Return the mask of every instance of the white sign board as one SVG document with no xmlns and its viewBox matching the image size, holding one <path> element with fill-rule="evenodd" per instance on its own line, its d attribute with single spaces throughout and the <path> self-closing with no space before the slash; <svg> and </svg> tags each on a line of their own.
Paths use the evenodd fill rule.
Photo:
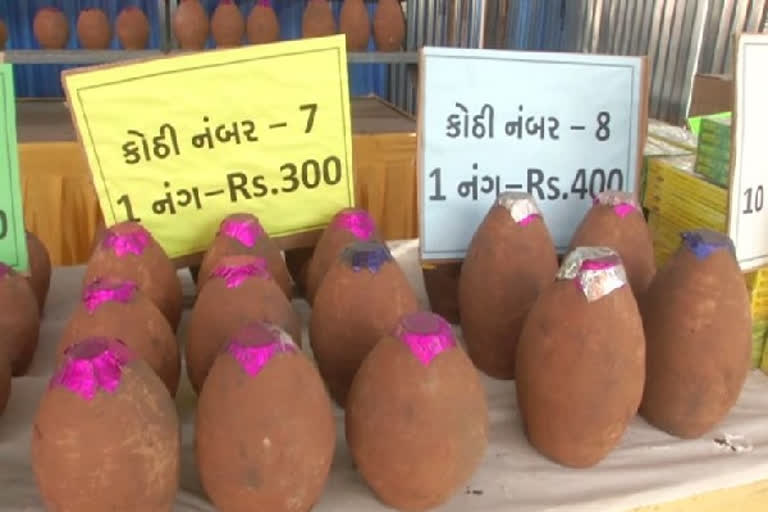
<svg viewBox="0 0 768 512">
<path fill-rule="evenodd" d="M 765 123 L 768 118 L 768 35 L 744 34 L 738 38 L 736 62 L 735 90 L 736 98 L 732 125 L 734 130 L 728 223 L 729 234 L 735 245 L 737 258 L 743 270 L 750 270 L 768 264 L 768 188 L 768 130 Z"/>
<path fill-rule="evenodd" d="M 419 123 L 419 196 L 421 255 L 423 261 L 463 259 L 474 232 L 498 194 L 507 191 L 526 191 L 535 197 L 559 251 L 565 250 L 575 229 L 591 205 L 595 194 L 608 189 L 636 192 L 647 90 L 644 74 L 644 58 L 578 54 L 444 48 L 425 48 L 421 53 Z"/>
</svg>

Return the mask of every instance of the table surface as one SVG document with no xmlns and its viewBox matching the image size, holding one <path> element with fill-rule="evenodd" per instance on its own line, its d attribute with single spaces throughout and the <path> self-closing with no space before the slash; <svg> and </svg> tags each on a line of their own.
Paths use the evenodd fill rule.
<svg viewBox="0 0 768 512">
<path fill-rule="evenodd" d="M 678 440 L 651 427 L 640 418 L 634 420 L 618 448 L 596 467 L 583 470 L 565 469 L 540 456 L 526 441 L 515 402 L 514 384 L 485 378 L 490 408 L 490 441 L 484 462 L 473 477 L 450 502 L 436 510 L 443 512 L 482 512 L 501 511 L 626 512 L 637 507 L 669 502 L 720 489 L 746 485 L 768 477 L 768 378 L 756 371 L 749 376 L 739 402 L 725 421 L 710 433 L 695 441 Z M 30 431 L 39 398 L 53 370 L 53 348 L 79 296 L 83 267 L 58 268 L 54 273 L 37 354 L 28 376 L 14 379 L 11 400 L 0 422 L 0 509 L 4 512 L 43 511 L 29 461 Z M 324 496 L 314 509 L 318 512 L 369 512 L 392 510 L 378 503 L 354 469 L 344 440 L 342 412 L 337 409 L 338 442 L 331 475 Z M 213 511 L 202 490 L 196 470 L 193 449 L 195 396 L 183 374 L 176 401 L 182 424 L 182 468 L 181 485 L 175 511 Z M 416 242 L 392 243 L 393 250 L 425 305 L 426 299 L 419 269 Z M 189 272 L 180 270 L 188 305 L 193 300 L 194 289 Z M 294 303 L 306 322 L 310 313 L 306 302 L 298 300 Z M 179 331 L 179 338 L 183 343 L 187 311 Z"/>
</svg>

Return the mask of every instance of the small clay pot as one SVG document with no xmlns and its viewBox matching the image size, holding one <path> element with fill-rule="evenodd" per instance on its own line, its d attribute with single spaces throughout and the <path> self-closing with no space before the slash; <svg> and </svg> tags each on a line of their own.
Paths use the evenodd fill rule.
<svg viewBox="0 0 768 512">
<path fill-rule="evenodd" d="M 4 50 L 8 39 L 8 34 L 7 27 L 4 21 L 0 19 L 0 50 Z"/>
<path fill-rule="evenodd" d="M 211 21 L 211 29 L 212 35 L 217 47 L 221 48 L 236 47 L 241 44 L 245 30 L 245 21 L 238 7 L 233 0 L 220 0 L 213 14 Z"/>
<path fill-rule="evenodd" d="M 48 251 L 45 246 L 39 238 L 28 230 L 26 233 L 29 261 L 29 267 L 30 275 L 28 279 L 37 299 L 40 313 L 42 315 L 50 285 L 51 273 L 51 263 Z"/>
<path fill-rule="evenodd" d="M 373 25 L 374 38 L 376 43 L 377 50 L 383 52 L 389 52 L 398 51 L 402 49 L 405 38 L 405 20 L 399 0 L 378 0 Z"/>
<path fill-rule="evenodd" d="M 309 0 L 303 16 L 302 25 L 302 37 L 305 38 L 319 37 L 332 35 L 337 32 L 336 23 L 334 19 L 330 4 L 325 0 Z"/>
<path fill-rule="evenodd" d="M 219 230 L 212 244 L 206 253 L 201 264 L 197 278 L 198 289 L 202 289 L 210 277 L 212 271 L 222 257 L 237 255 L 250 255 L 265 259 L 268 271 L 289 299 L 292 295 L 292 285 L 291 278 L 279 247 L 268 235 L 256 217 L 250 214 L 234 214 L 227 217 L 221 222 Z"/>
<path fill-rule="evenodd" d="M 80 12 L 77 23 L 77 34 L 82 47 L 91 50 L 99 50 L 108 48 L 112 37 L 111 29 L 109 20 L 106 14 L 102 9 L 96 8 L 90 8 Z"/>
<path fill-rule="evenodd" d="M 38 303 L 32 288 L 27 279 L 14 271 L 10 266 L 0 263 L 0 358 L 4 358 L 10 362 L 13 375 L 18 376 L 24 375 L 32 361 L 37 347 L 40 325 Z"/>
<path fill-rule="evenodd" d="M 146 48 L 148 44 L 150 35 L 150 25 L 147 17 L 143 11 L 139 8 L 134 6 L 128 6 L 121 11 L 116 22 L 116 30 L 119 41 L 125 50 L 142 50 Z"/>
<path fill-rule="evenodd" d="M 180 469 L 180 426 L 174 403 L 162 382 L 146 363 L 117 340 L 106 338 L 90 338 L 72 346 L 44 392 L 34 421 L 31 443 L 31 459 L 38 487 L 46 509 L 64 512 L 90 512 L 116 510 L 171 512 L 178 492 Z"/>
<path fill-rule="evenodd" d="M 367 9 L 363 0 L 345 0 L 341 9 L 339 27 L 340 31 L 346 35 L 346 43 L 348 51 L 361 52 L 367 49 L 371 33 L 370 21 Z"/>
<path fill-rule="evenodd" d="M 172 20 L 173 32 L 182 50 L 201 50 L 205 47 L 209 34 L 209 22 L 207 14 L 205 10 L 198 0 L 183 0 L 175 12 Z"/>
<path fill-rule="evenodd" d="M 280 28 L 277 16 L 269 0 L 261 0 L 258 5 L 254 6 L 249 15 L 247 21 L 247 33 L 248 41 L 252 44 L 263 44 L 278 41 L 280 36 Z"/>
<path fill-rule="evenodd" d="M 53 7 L 46 7 L 37 11 L 33 24 L 33 31 L 39 45 L 42 49 L 55 50 L 65 48 L 69 37 L 69 21 L 60 9 Z"/>
</svg>

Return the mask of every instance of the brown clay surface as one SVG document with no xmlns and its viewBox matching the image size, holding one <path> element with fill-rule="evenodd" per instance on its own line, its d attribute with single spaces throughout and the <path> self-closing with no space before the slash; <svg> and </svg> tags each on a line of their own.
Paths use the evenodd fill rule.
<svg viewBox="0 0 768 512">
<path fill-rule="evenodd" d="M 230 47 L 235 47 L 240 45 L 245 31 L 245 21 L 238 6 L 234 3 L 227 4 L 219 3 L 214 12 L 211 21 L 211 32 L 217 47 L 223 48 Z"/>
<path fill-rule="evenodd" d="M 336 25 L 330 5 L 326 0 L 310 0 L 303 15 L 302 26 L 302 37 L 305 38 L 319 37 L 332 35 L 336 33 Z"/>
<path fill-rule="evenodd" d="M 208 38 L 210 28 L 207 14 L 198 0 L 183 0 L 176 10 L 172 22 L 173 32 L 179 42 L 181 49 L 186 50 L 202 50 Z"/>
<path fill-rule="evenodd" d="M 4 354 L 0 354 L 0 417 L 4 411 L 11 393 L 12 375 L 10 364 Z"/>
<path fill-rule="evenodd" d="M 371 23 L 369 18 L 367 9 L 363 0 L 344 0 L 340 14 L 339 27 L 340 32 L 346 34 L 347 50 L 361 52 L 367 49 L 371 33 Z"/>
<path fill-rule="evenodd" d="M 422 273 L 426 290 L 430 305 L 431 310 L 442 317 L 451 324 L 460 324 L 460 312 L 458 298 L 458 285 L 462 267 L 462 262 L 455 262 L 453 263 L 440 263 L 435 265 L 434 268 L 422 268 Z"/>
<path fill-rule="evenodd" d="M 378 51 L 389 52 L 401 50 L 405 39 L 405 20 L 400 3 L 396 0 L 378 0 L 374 17 L 373 29 L 376 46 Z"/>
<path fill-rule="evenodd" d="M 30 232 L 27 232 L 27 239 L 29 258 L 30 275 L 28 279 L 32 287 L 38 302 L 39 309 L 42 314 L 49 289 L 51 274 L 51 261 L 47 249 L 37 236 Z"/>
<path fill-rule="evenodd" d="M 145 14 L 141 9 L 131 6 L 123 9 L 118 16 L 116 22 L 116 31 L 118 38 L 124 49 L 131 50 L 142 50 L 146 48 L 148 44 L 150 32 L 149 22 Z"/>
<path fill-rule="evenodd" d="M 248 17 L 246 26 L 248 41 L 252 44 L 263 44 L 273 42 L 278 40 L 280 36 L 280 30 L 279 23 L 274 8 L 257 5 L 255 5 Z"/>
<path fill-rule="evenodd" d="M 13 375 L 20 376 L 26 373 L 33 359 L 38 343 L 40 325 L 38 303 L 31 286 L 26 278 L 12 271 L 4 277 L 0 277 L 0 358 L 5 357 L 10 361 Z"/>
<path fill-rule="evenodd" d="M 80 43 L 85 49 L 96 50 L 108 48 L 112 36 L 110 23 L 106 14 L 102 9 L 96 8 L 89 8 L 80 12 L 77 23 L 77 32 Z"/>
</svg>

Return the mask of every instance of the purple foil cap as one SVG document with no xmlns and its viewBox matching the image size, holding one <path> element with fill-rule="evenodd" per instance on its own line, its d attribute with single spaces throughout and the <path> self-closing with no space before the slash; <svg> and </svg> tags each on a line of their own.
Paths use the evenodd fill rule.
<svg viewBox="0 0 768 512">
<path fill-rule="evenodd" d="M 375 229 L 375 224 L 372 218 L 368 212 L 364 210 L 350 210 L 341 212 L 334 217 L 333 226 L 346 231 L 352 234 L 358 239 L 364 241 L 369 241 L 373 236 Z"/>
<path fill-rule="evenodd" d="M 113 393 L 118 389 L 121 381 L 123 367 L 136 359 L 133 353 L 119 340 L 107 338 L 89 338 L 67 348 L 64 353 L 65 357 L 64 362 L 50 381 L 49 388 L 63 387 L 79 395 L 86 400 L 92 400 L 98 391 Z"/>
<path fill-rule="evenodd" d="M 430 312 L 418 312 L 402 316 L 395 335 L 408 346 L 413 354 L 425 367 L 429 365 L 433 359 L 443 352 L 455 348 L 456 342 L 451 327 L 442 317 Z"/>
<path fill-rule="evenodd" d="M 12 274 L 13 270 L 10 266 L 2 262 L 0 262 L 0 278 L 3 278 Z"/>
<path fill-rule="evenodd" d="M 495 204 L 504 208 L 508 211 L 513 220 L 518 224 L 524 226 L 528 225 L 534 220 L 541 217 L 541 213 L 537 206 L 535 201 L 530 194 L 522 192 L 504 192 L 497 197 Z"/>
<path fill-rule="evenodd" d="M 211 273 L 211 277 L 221 278 L 225 280 L 227 288 L 237 288 L 247 279 L 254 276 L 263 279 L 270 279 L 271 275 L 267 269 L 265 258 L 254 258 L 249 259 L 250 263 L 240 264 L 219 264 Z"/>
<path fill-rule="evenodd" d="M 611 206 L 616 214 L 620 217 L 623 218 L 635 211 L 639 211 L 639 206 L 633 195 L 629 193 L 621 191 L 612 191 L 605 191 L 597 195 L 594 200 L 594 204 L 598 205 Z"/>
<path fill-rule="evenodd" d="M 250 218 L 232 218 L 226 219 L 221 223 L 219 233 L 240 242 L 244 247 L 253 248 L 256 243 L 265 233 L 263 228 L 256 218 L 252 217 Z"/>
<path fill-rule="evenodd" d="M 83 294 L 82 301 L 89 313 L 93 314 L 100 305 L 107 302 L 114 301 L 123 303 L 127 303 L 133 300 L 137 287 L 136 283 L 129 281 L 122 281 L 103 279 L 97 279 L 89 284 L 85 289 Z"/>
<path fill-rule="evenodd" d="M 239 331 L 228 344 L 226 350 L 238 363 L 244 372 L 253 378 L 277 355 L 283 353 L 292 353 L 297 351 L 297 347 L 289 335 L 278 326 L 262 322 L 257 322 L 247 326 Z"/>
<path fill-rule="evenodd" d="M 393 259 L 388 247 L 384 244 L 376 242 L 356 242 L 345 247 L 341 255 L 342 261 L 352 267 L 353 271 L 357 272 L 363 269 L 367 269 L 372 273 L 378 272 L 384 264 Z"/>
<path fill-rule="evenodd" d="M 735 256 L 735 248 L 732 240 L 727 235 L 720 233 L 704 229 L 694 230 L 681 233 L 681 236 L 684 246 L 688 248 L 698 259 L 702 260 L 707 258 L 716 251 L 725 249 Z"/>
<path fill-rule="evenodd" d="M 128 254 L 141 255 L 146 248 L 150 243 L 151 237 L 148 231 L 141 226 L 137 225 L 135 230 L 122 234 L 118 234 L 111 230 L 108 230 L 102 242 L 102 247 L 106 249 L 112 249 L 117 256 L 121 257 Z"/>
<path fill-rule="evenodd" d="M 621 259 L 617 253 L 608 247 L 577 247 L 567 255 L 558 272 L 557 279 L 564 280 L 573 280 L 584 294 L 589 303 L 608 295 L 615 290 L 627 284 L 627 276 Z"/>
</svg>

